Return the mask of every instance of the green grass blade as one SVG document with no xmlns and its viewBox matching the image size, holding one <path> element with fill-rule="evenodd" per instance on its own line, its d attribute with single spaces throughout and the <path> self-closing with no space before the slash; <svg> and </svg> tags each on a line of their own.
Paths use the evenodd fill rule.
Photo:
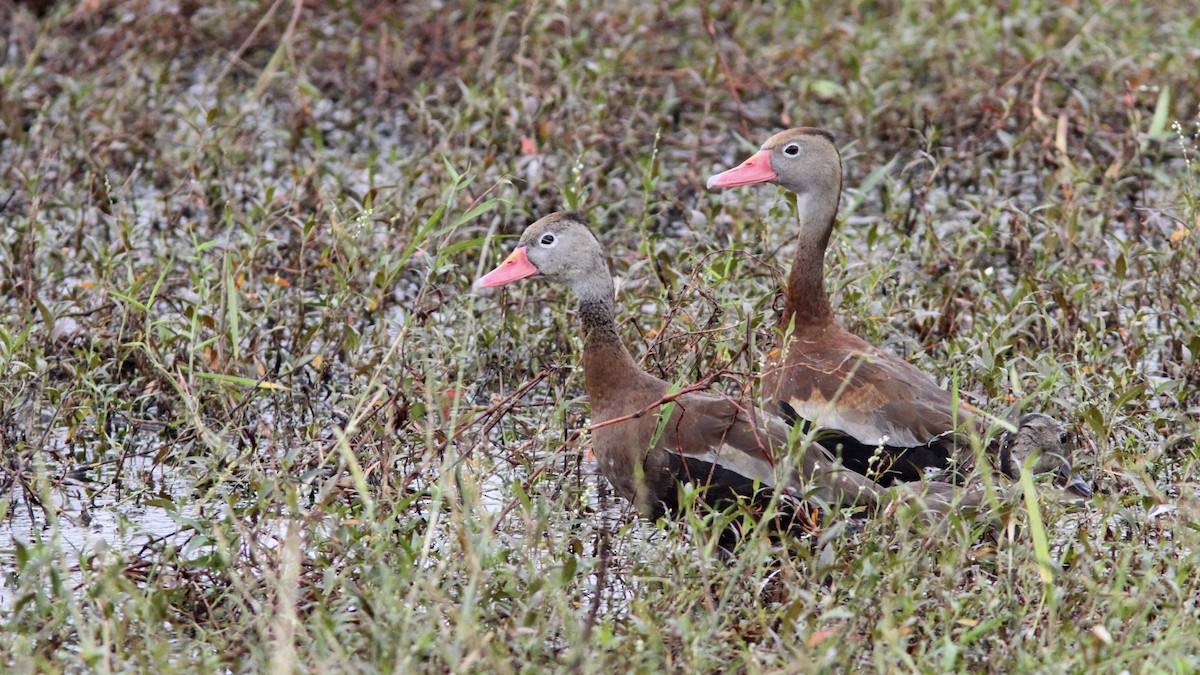
<svg viewBox="0 0 1200 675">
<path fill-rule="evenodd" d="M 1037 492 L 1030 471 L 1025 467 L 1021 467 L 1020 481 L 1029 518 L 1029 528 L 1033 542 L 1040 576 L 1044 584 L 1051 584 L 1054 578 L 1047 534 L 1042 520 Z"/>
<path fill-rule="evenodd" d="M 1166 139 L 1168 135 L 1168 127 L 1170 112 L 1171 95 L 1169 86 L 1163 86 L 1160 91 L 1156 103 L 1155 109 L 1147 135 L 1150 139 L 1158 141 Z"/>
</svg>

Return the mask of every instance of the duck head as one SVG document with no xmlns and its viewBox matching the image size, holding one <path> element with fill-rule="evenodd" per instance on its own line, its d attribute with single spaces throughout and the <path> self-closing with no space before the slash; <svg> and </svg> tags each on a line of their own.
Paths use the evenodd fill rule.
<svg viewBox="0 0 1200 675">
<path fill-rule="evenodd" d="M 1013 479 L 1019 478 L 1021 466 L 1027 465 L 1033 474 L 1054 473 L 1056 484 L 1075 494 L 1085 497 L 1092 497 L 1092 489 L 1082 476 L 1073 472 L 1074 437 L 1062 424 L 1048 415 L 1033 412 L 1019 418 L 1017 431 L 1004 436 L 1001 440 L 998 456 L 998 467 L 1001 472 Z"/>
<path fill-rule="evenodd" d="M 841 160 L 832 134 L 826 130 L 808 127 L 801 127 L 780 132 L 770 137 L 757 152 L 736 167 L 711 176 L 707 182 L 708 189 L 730 187 L 768 182 L 777 184 L 801 196 L 808 194 L 839 194 L 841 186 Z"/>
<path fill-rule="evenodd" d="M 513 251 L 498 267 L 476 281 L 475 286 L 481 288 L 502 286 L 524 278 L 539 277 L 569 286 L 582 296 L 603 295 L 604 288 L 592 289 L 607 284 L 611 295 L 611 279 L 602 247 L 583 217 L 573 213 L 557 212 L 544 217 L 527 227 Z"/>
</svg>

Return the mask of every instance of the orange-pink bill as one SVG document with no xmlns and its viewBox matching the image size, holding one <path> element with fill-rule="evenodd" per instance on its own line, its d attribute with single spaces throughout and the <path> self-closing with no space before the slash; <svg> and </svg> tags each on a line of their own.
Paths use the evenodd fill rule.
<svg viewBox="0 0 1200 675">
<path fill-rule="evenodd" d="M 480 287 L 493 287 L 503 285 L 539 274 L 539 270 L 528 260 L 526 248 L 522 246 L 515 249 L 497 268 L 480 278 L 475 284 Z"/>
<path fill-rule="evenodd" d="M 778 177 L 771 165 L 769 150 L 762 149 L 736 167 L 714 175 L 708 179 L 707 184 L 708 190 L 717 187 L 731 187 L 765 182 L 773 180 Z"/>
</svg>

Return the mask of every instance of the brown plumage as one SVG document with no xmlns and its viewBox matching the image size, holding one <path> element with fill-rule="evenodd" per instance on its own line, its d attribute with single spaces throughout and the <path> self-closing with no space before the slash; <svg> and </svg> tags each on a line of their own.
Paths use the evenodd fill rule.
<svg viewBox="0 0 1200 675">
<path fill-rule="evenodd" d="M 841 161 L 832 134 L 822 129 L 796 128 L 773 135 L 757 152 L 739 166 L 708 178 L 709 189 L 770 182 L 796 193 L 799 225 L 795 258 L 786 284 L 784 309 L 778 326 L 785 344 L 764 375 L 764 392 L 780 404 L 781 411 L 792 419 L 819 428 L 827 446 L 838 447 L 845 466 L 885 482 L 920 479 L 929 469 L 949 470 L 960 475 L 973 464 L 971 437 L 984 432 L 974 408 L 960 401 L 911 364 L 868 343 L 843 328 L 835 318 L 824 284 L 824 254 L 836 219 L 842 186 Z M 1072 479 L 1068 486 L 1084 495 L 1083 480 Z"/>
<path fill-rule="evenodd" d="M 775 489 L 783 492 L 784 507 L 808 502 L 863 506 L 874 510 L 887 501 L 914 498 L 915 490 L 889 490 L 837 463 L 823 446 L 813 443 L 801 448 L 789 442 L 790 427 L 777 416 L 708 391 L 693 391 L 671 398 L 669 384 L 641 370 L 618 336 L 614 312 L 614 287 L 602 247 L 581 216 L 556 212 L 527 227 L 513 253 L 495 270 L 477 281 L 477 286 L 498 286 L 535 275 L 570 286 L 577 296 L 584 337 L 583 370 L 595 428 L 592 439 L 599 467 L 619 495 L 631 501 L 646 516 L 657 517 L 675 509 L 680 482 L 706 486 L 705 500 L 721 508 L 738 499 L 761 504 Z M 926 504 L 939 511 L 949 507 L 952 488 L 944 484 L 928 484 Z M 660 417 L 668 405 L 674 409 L 659 431 Z"/>
</svg>

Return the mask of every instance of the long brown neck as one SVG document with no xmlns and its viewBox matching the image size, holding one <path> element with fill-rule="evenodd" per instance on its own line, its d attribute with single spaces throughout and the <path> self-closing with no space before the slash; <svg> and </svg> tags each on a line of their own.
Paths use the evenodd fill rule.
<svg viewBox="0 0 1200 675">
<path fill-rule="evenodd" d="M 594 296 L 580 296 L 579 313 L 584 333 L 584 345 L 583 362 L 585 386 L 594 414 L 598 417 L 604 416 L 609 411 L 620 407 L 628 395 L 628 387 L 645 377 L 645 373 L 636 363 L 621 340 L 617 331 L 613 308 L 614 302 L 610 291 L 607 298 Z"/>
<path fill-rule="evenodd" d="M 809 191 L 797 197 L 797 215 L 799 223 L 799 233 L 794 261 L 787 282 L 786 301 L 780 323 L 786 327 L 794 318 L 797 325 L 829 321 L 833 315 L 829 299 L 824 283 L 824 260 L 825 252 L 837 215 L 840 193 L 840 177 L 836 190 L 821 192 Z"/>
</svg>

